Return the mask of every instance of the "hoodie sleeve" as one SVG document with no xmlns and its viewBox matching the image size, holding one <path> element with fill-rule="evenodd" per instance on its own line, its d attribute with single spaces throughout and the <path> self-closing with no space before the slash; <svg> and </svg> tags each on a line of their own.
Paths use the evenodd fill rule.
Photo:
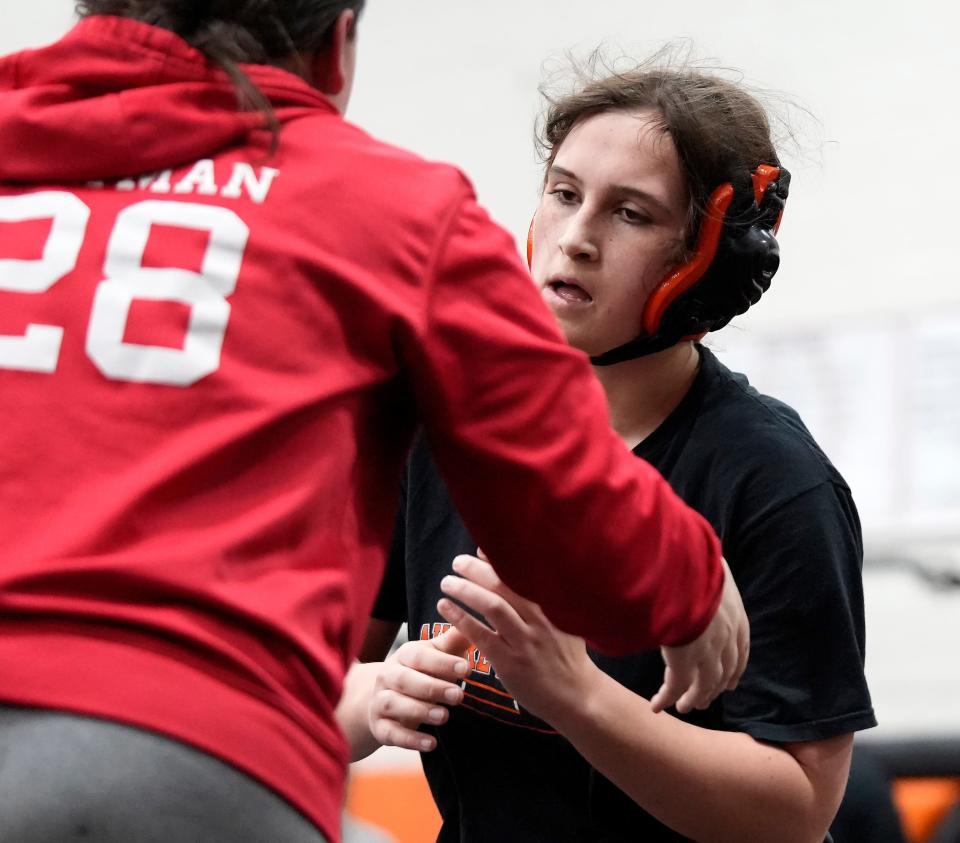
<svg viewBox="0 0 960 843">
<path fill-rule="evenodd" d="M 609 425 L 604 396 L 584 354 L 567 345 L 519 259 L 512 241 L 469 196 L 455 210 L 442 234 L 434 259 L 425 315 L 418 333 L 401 343 L 433 453 L 463 519 L 509 587 L 537 603 L 560 628 L 585 637 L 599 650 L 616 655 L 664 644 L 677 645 L 695 639 L 708 624 L 718 605 L 723 578 L 718 540 L 706 521 L 682 502 L 652 466 L 632 455 Z"/>
</svg>

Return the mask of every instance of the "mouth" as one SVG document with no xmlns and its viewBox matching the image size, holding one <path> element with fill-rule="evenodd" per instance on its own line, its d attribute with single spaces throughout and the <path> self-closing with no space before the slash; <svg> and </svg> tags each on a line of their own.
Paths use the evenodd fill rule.
<svg viewBox="0 0 960 843">
<path fill-rule="evenodd" d="M 571 279 L 555 279 L 547 282 L 546 289 L 557 299 L 566 303 L 574 305 L 583 305 L 592 303 L 593 299 L 591 295 L 580 285 L 575 281 Z"/>
</svg>

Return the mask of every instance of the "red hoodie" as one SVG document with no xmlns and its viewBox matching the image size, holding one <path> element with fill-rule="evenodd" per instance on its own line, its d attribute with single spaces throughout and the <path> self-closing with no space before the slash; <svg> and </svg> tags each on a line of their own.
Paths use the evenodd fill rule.
<svg viewBox="0 0 960 843">
<path fill-rule="evenodd" d="M 245 68 L 273 103 L 283 134 L 275 156 L 260 114 L 239 112 L 227 78 L 168 31 L 122 19 L 88 18 L 58 44 L 0 59 L 0 632 L 0 700 L 98 715 L 153 729 L 198 746 L 264 781 L 310 816 L 331 839 L 336 839 L 347 751 L 332 714 L 346 669 L 357 650 L 381 574 L 403 458 L 416 424 L 422 422 L 463 516 L 510 586 L 541 604 L 556 623 L 614 654 L 693 639 L 716 608 L 722 579 L 716 537 L 649 466 L 631 456 L 609 427 L 602 394 L 583 355 L 564 344 L 505 233 L 488 220 L 461 173 L 375 141 L 340 117 L 324 97 L 291 74 L 269 67 Z"/>
</svg>

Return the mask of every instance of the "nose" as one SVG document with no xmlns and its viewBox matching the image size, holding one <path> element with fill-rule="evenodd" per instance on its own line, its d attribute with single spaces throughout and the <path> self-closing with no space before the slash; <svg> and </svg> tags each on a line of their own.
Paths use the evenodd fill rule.
<svg viewBox="0 0 960 843">
<path fill-rule="evenodd" d="M 581 209 L 580 213 L 572 214 L 568 219 L 559 239 L 559 247 L 564 255 L 573 260 L 588 261 L 593 262 L 599 258 L 599 250 L 596 239 Z"/>
</svg>

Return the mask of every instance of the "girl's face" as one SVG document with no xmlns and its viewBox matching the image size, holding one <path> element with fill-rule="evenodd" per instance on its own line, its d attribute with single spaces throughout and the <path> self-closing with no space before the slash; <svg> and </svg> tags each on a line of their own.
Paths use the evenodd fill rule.
<svg viewBox="0 0 960 843">
<path fill-rule="evenodd" d="M 676 263 L 683 243 L 689 203 L 684 173 L 671 138 L 658 128 L 652 111 L 603 113 L 586 119 L 571 130 L 561 146 L 550 169 L 534 224 L 533 277 L 571 344 L 589 354 L 598 354 L 631 340 L 641 333 L 641 313 L 648 296 Z"/>
</svg>

